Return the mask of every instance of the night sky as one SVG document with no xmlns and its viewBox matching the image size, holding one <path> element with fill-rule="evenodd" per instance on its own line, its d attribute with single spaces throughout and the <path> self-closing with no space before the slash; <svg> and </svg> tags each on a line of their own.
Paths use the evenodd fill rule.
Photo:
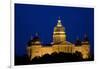
<svg viewBox="0 0 100 69">
<path fill-rule="evenodd" d="M 85 33 L 86 34 L 88 35 L 91 47 L 91 51 L 93 54 L 94 48 L 94 9 L 92 8 L 73 7 L 70 7 L 50 6 L 37 5 L 31 4 L 15 4 L 15 53 L 17 56 L 21 56 L 26 54 L 26 51 L 27 43 L 30 39 L 32 35 L 34 37 L 36 32 L 38 32 L 40 38 L 42 43 L 45 44 L 51 43 L 52 42 L 52 38 L 54 27 L 57 23 L 58 18 L 59 16 L 62 22 L 62 24 L 65 28 L 67 37 L 67 41 L 69 41 L 73 43 L 75 43 L 77 37 L 78 38 L 81 40 L 83 39 Z"/>
</svg>

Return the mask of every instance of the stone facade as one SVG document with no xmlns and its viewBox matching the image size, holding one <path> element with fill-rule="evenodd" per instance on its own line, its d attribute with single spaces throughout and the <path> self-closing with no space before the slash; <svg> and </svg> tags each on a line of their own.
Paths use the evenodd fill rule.
<svg viewBox="0 0 100 69">
<path fill-rule="evenodd" d="M 51 44 L 43 45 L 40 40 L 38 34 L 35 34 L 37 35 L 28 42 L 27 50 L 28 56 L 29 56 L 31 60 L 35 57 L 39 57 L 38 56 L 40 57 L 46 54 L 51 54 L 55 52 L 59 53 L 60 52 L 71 53 L 75 53 L 76 51 L 81 52 L 82 56 L 84 59 L 89 58 L 90 49 L 89 51 L 90 47 L 89 49 L 90 46 L 87 36 L 85 36 L 83 41 L 82 42 L 78 40 L 77 41 L 75 44 L 73 44 L 70 42 L 66 41 L 67 36 L 66 38 L 65 28 L 63 27 L 60 19 L 58 19 L 58 23 L 57 24 L 54 28 L 53 37 L 53 42 Z"/>
</svg>

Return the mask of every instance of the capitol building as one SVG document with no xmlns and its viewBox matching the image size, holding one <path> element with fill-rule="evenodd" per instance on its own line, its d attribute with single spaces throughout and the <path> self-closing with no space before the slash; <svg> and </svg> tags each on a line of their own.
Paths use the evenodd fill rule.
<svg viewBox="0 0 100 69">
<path fill-rule="evenodd" d="M 45 45 L 41 43 L 39 36 L 36 32 L 36 35 L 32 38 L 31 38 L 27 45 L 27 53 L 31 61 L 34 57 L 39 57 L 37 56 L 41 57 L 46 54 L 51 54 L 55 52 L 57 53 L 61 52 L 68 53 L 74 53 L 78 51 L 79 52 L 81 52 L 83 59 L 85 59 L 89 58 L 90 50 L 90 46 L 89 41 L 87 35 L 83 36 L 83 41 L 80 41 L 78 38 L 76 43 L 72 43 L 68 41 L 67 41 L 66 37 L 67 38 L 64 26 L 63 26 L 61 21 L 59 18 L 57 24 L 54 28 L 53 37 L 53 38 L 52 42 L 49 44 L 45 44 Z"/>
</svg>

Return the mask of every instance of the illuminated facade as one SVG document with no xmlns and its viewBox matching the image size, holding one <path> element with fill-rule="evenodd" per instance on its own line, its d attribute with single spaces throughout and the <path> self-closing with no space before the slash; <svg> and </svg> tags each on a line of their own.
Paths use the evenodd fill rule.
<svg viewBox="0 0 100 69">
<path fill-rule="evenodd" d="M 84 40 L 82 42 L 77 39 L 77 42 L 75 44 L 71 44 L 73 43 L 67 41 L 66 39 L 67 37 L 65 31 L 65 29 L 62 24 L 60 19 L 58 19 L 58 23 L 57 24 L 54 28 L 53 37 L 53 42 L 50 43 L 52 44 L 49 44 L 43 45 L 40 40 L 38 34 L 35 34 L 37 35 L 33 38 L 31 38 L 31 39 L 28 43 L 27 50 L 28 56 L 29 56 L 31 60 L 35 57 L 39 57 L 38 56 L 40 57 L 46 54 L 51 54 L 55 52 L 57 53 L 61 52 L 68 53 L 75 53 L 76 51 L 81 52 L 83 59 L 89 58 L 90 49 L 89 51 L 90 47 L 90 45 L 87 37 L 85 34 Z"/>
</svg>

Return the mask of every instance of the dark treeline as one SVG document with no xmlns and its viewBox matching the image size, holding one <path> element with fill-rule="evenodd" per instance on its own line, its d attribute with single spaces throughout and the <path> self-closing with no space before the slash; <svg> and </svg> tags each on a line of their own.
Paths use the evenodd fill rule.
<svg viewBox="0 0 100 69">
<path fill-rule="evenodd" d="M 59 53 L 53 52 L 55 53 L 50 54 L 52 55 L 46 54 L 44 56 L 40 57 L 36 57 L 30 61 L 27 55 L 25 55 L 21 57 L 15 56 L 15 65 L 23 65 L 34 64 L 38 64 L 51 63 L 56 63 L 67 62 L 71 62 L 84 61 L 90 61 L 94 60 L 92 55 L 91 57 L 87 59 L 83 59 L 82 56 L 83 55 L 79 52 L 73 53 L 65 53 L 61 52 Z"/>
</svg>

